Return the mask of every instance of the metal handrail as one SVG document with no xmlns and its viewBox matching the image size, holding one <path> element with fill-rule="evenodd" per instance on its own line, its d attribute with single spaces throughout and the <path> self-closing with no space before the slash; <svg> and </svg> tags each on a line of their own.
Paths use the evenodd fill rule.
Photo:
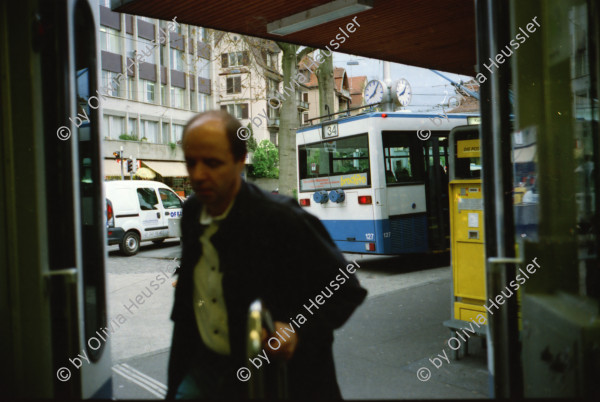
<svg viewBox="0 0 600 402">
<path fill-rule="evenodd" d="M 252 359 L 257 357 L 265 347 L 261 341 L 263 325 L 271 335 L 275 331 L 274 324 L 271 315 L 268 310 L 264 308 L 261 300 L 257 299 L 250 305 L 248 317 L 247 345 L 246 349 L 247 359 Z M 267 394 L 267 390 L 265 370 L 261 370 L 251 366 L 251 378 L 248 382 L 249 399 L 263 399 L 274 396 Z M 276 369 L 277 386 L 275 396 L 279 399 L 288 399 L 287 374 L 286 362 L 274 362 Z"/>
</svg>

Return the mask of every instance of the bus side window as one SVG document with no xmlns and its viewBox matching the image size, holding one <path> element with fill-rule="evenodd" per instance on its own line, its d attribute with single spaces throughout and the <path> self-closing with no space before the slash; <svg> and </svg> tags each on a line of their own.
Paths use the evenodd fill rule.
<svg viewBox="0 0 600 402">
<path fill-rule="evenodd" d="M 384 153 L 386 173 L 386 184 L 414 182 L 422 180 L 422 173 L 419 164 L 419 147 L 414 138 L 405 132 L 391 132 L 383 131 L 383 137 Z"/>
</svg>

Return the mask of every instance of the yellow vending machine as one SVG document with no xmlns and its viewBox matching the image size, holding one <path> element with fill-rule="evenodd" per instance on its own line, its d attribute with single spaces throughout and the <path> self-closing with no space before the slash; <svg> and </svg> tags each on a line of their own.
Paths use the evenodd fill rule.
<svg viewBox="0 0 600 402">
<path fill-rule="evenodd" d="M 483 306 L 486 300 L 483 200 L 482 191 L 480 143 L 478 126 L 462 126 L 452 129 L 449 139 L 449 203 L 452 279 L 452 318 L 443 323 L 457 336 L 463 328 L 474 328 L 478 336 L 485 336 L 485 326 L 476 317 L 482 313 L 487 319 L 486 310 Z M 468 338 L 453 352 L 453 358 L 458 359 L 460 350 L 468 354 Z"/>
</svg>

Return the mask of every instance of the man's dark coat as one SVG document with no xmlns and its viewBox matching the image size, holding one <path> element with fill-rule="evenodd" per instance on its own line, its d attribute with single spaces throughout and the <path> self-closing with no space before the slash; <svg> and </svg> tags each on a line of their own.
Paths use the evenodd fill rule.
<svg viewBox="0 0 600 402">
<path fill-rule="evenodd" d="M 299 342 L 293 357 L 288 363 L 288 372 L 290 396 L 294 398 L 314 397 L 325 398 L 341 398 L 335 372 L 332 350 L 333 330 L 343 325 L 367 294 L 353 275 L 335 291 L 329 284 L 348 264 L 319 220 L 305 211 L 291 198 L 267 193 L 252 184 L 243 182 L 232 209 L 211 240 L 218 253 L 223 276 L 222 283 L 228 318 L 231 352 L 237 367 L 251 365 L 245 355 L 248 306 L 259 297 L 271 313 L 274 321 L 290 322 L 302 314 L 307 320 L 297 331 Z M 202 205 L 193 194 L 183 205 L 182 228 L 183 253 L 172 315 L 174 330 L 169 366 L 168 397 L 174 397 L 177 387 L 194 361 L 195 351 L 204 346 L 197 328 L 193 306 L 193 271 L 202 253 L 202 248 L 198 239 L 204 229 L 198 224 Z M 333 293 L 318 309 L 310 306 L 313 316 L 305 309 L 322 291 L 328 296 L 327 286 Z"/>
</svg>

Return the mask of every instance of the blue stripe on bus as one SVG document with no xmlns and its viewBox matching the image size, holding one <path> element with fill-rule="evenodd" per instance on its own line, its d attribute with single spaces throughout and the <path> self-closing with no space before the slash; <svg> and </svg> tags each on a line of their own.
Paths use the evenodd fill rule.
<svg viewBox="0 0 600 402">
<path fill-rule="evenodd" d="M 444 115 L 427 113 L 420 114 L 412 113 L 388 113 L 386 118 L 433 118 L 442 116 L 446 117 Z M 342 124 L 367 118 L 376 117 L 381 117 L 382 113 L 379 112 L 375 113 L 371 113 L 339 119 L 336 121 L 338 124 Z M 477 113 L 473 113 L 471 114 L 445 114 L 450 119 L 466 119 L 467 117 L 478 116 L 480 115 Z M 323 123 L 319 123 L 310 126 L 297 129 L 295 133 L 299 133 L 316 129 L 321 127 Z"/>
<path fill-rule="evenodd" d="M 429 251 L 427 216 L 423 213 L 396 217 L 380 220 L 325 220 L 321 221 L 341 251 L 374 254 L 389 254 L 424 253 Z M 365 250 L 365 243 L 375 243 L 376 248 L 374 252 Z"/>
</svg>

